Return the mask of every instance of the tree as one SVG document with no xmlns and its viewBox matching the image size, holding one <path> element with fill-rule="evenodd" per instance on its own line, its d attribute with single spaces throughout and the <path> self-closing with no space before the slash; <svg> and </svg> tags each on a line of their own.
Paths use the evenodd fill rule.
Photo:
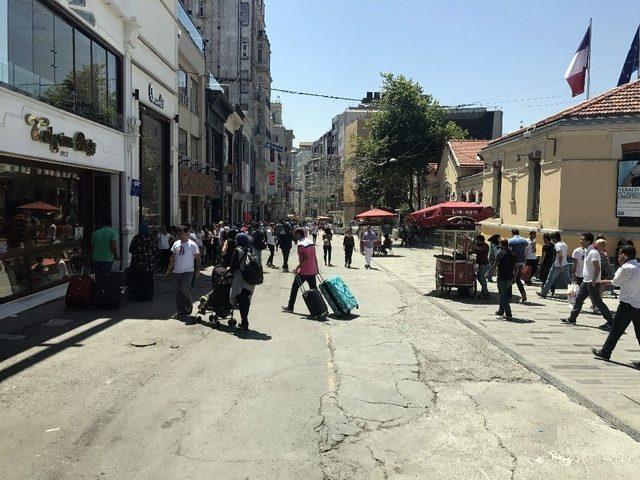
<svg viewBox="0 0 640 480">
<path fill-rule="evenodd" d="M 466 132 L 454 123 L 446 119 L 447 110 L 429 95 L 425 95 L 419 84 L 401 75 L 382 74 L 383 82 L 381 97 L 376 111 L 371 114 L 366 123 L 369 133 L 368 137 L 357 137 L 351 138 L 356 153 L 347 161 L 357 172 L 357 180 L 354 186 L 357 197 L 366 205 L 373 205 L 394 210 L 406 203 L 413 212 L 416 202 L 420 203 L 420 188 L 427 173 L 428 163 L 439 163 L 446 140 L 466 137 Z M 391 158 L 397 158 L 396 162 L 387 162 L 380 166 L 375 164 Z M 418 192 L 417 199 L 415 194 L 416 184 Z"/>
</svg>

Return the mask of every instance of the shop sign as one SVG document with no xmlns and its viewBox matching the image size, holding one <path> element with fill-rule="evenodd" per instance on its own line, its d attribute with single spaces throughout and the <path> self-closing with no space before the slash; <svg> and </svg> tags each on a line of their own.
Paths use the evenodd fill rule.
<svg viewBox="0 0 640 480">
<path fill-rule="evenodd" d="M 640 160 L 619 160 L 618 165 L 616 217 L 627 217 L 640 218 Z"/>
<path fill-rule="evenodd" d="M 142 192 L 142 180 L 132 179 L 131 182 L 131 196 L 133 196 L 140 197 Z"/>
<path fill-rule="evenodd" d="M 180 180 L 179 185 L 179 194 L 202 196 L 207 196 L 211 197 L 215 196 L 214 181 L 213 177 L 204 173 L 188 169 L 180 166 L 179 173 Z"/>
<path fill-rule="evenodd" d="M 75 151 L 83 152 L 88 156 L 93 156 L 96 152 L 96 146 L 95 142 L 85 137 L 84 133 L 80 132 L 76 132 L 72 137 L 67 136 L 63 133 L 54 133 L 53 129 L 50 125 L 49 119 L 44 117 L 38 117 L 32 114 L 27 114 L 24 121 L 31 126 L 31 136 L 32 140 L 48 144 L 51 152 L 58 153 L 61 147 L 71 148 Z"/>
<path fill-rule="evenodd" d="M 148 94 L 149 100 L 152 104 L 161 109 L 164 109 L 164 100 L 161 94 L 159 94 L 156 98 L 155 93 L 152 84 L 148 84 Z"/>
<path fill-rule="evenodd" d="M 284 147 L 281 146 L 276 144 L 271 143 L 268 139 L 266 145 L 266 147 L 271 149 L 277 152 L 284 152 Z"/>
</svg>

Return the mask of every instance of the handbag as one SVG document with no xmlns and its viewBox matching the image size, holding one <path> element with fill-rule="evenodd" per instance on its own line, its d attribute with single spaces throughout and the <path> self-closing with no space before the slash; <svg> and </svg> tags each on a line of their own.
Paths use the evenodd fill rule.
<svg viewBox="0 0 640 480">
<path fill-rule="evenodd" d="M 576 282 L 572 282 L 569 286 L 567 292 L 567 299 L 570 305 L 575 305 L 579 287 Z"/>
</svg>

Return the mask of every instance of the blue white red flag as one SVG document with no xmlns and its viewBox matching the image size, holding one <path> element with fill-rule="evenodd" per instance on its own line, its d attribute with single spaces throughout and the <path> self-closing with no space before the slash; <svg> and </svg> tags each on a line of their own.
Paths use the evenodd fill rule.
<svg viewBox="0 0 640 480">
<path fill-rule="evenodd" d="M 585 82 L 587 71 L 589 68 L 591 34 L 591 27 L 590 25 L 572 59 L 564 76 L 572 91 L 572 96 L 574 97 L 585 92 Z"/>
<path fill-rule="evenodd" d="M 639 69 L 640 41 L 640 27 L 638 27 L 629 50 L 619 78 L 618 85 L 619 86 L 630 82 L 631 78 L 633 72 Z"/>
</svg>

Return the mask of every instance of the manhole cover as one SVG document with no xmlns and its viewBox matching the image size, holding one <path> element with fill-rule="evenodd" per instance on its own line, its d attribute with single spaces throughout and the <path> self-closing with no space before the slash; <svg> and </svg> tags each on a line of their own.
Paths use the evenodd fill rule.
<svg viewBox="0 0 640 480">
<path fill-rule="evenodd" d="M 129 345 L 136 347 L 144 347 L 156 345 L 157 341 L 156 339 L 146 338 L 137 338 L 130 341 Z"/>
</svg>

